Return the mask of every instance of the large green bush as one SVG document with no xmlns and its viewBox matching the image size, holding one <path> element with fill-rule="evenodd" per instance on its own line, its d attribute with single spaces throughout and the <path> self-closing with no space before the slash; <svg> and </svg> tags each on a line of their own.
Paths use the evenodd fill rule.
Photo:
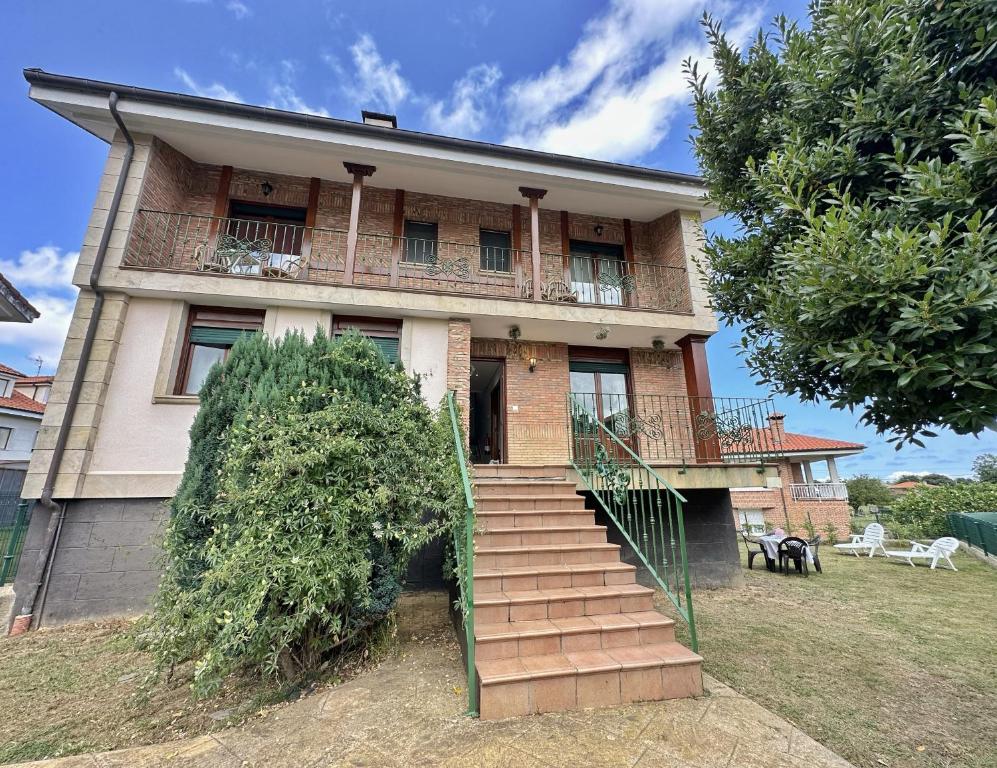
<svg viewBox="0 0 997 768">
<path fill-rule="evenodd" d="M 914 488 L 895 502 L 891 510 L 892 518 L 916 537 L 934 538 L 948 535 L 949 531 L 946 516 L 951 513 L 988 512 L 997 511 L 997 483 L 975 483 L 933 487 L 925 486 Z"/>
<path fill-rule="evenodd" d="M 165 539 L 167 566 L 155 607 L 153 651 L 163 669 L 187 660 L 196 661 L 194 692 L 210 694 L 227 674 L 247 666 L 294 679 L 315 670 L 333 650 L 376 624 L 393 607 L 410 555 L 436 531 L 450 476 L 442 467 L 452 456 L 443 433 L 420 398 L 417 383 L 389 364 L 371 343 L 354 333 L 334 342 L 320 333 L 311 344 L 298 334 L 273 343 L 262 337 L 240 341 L 225 364 L 212 371 L 202 393 L 202 409 L 193 428 L 189 461 Z"/>
</svg>

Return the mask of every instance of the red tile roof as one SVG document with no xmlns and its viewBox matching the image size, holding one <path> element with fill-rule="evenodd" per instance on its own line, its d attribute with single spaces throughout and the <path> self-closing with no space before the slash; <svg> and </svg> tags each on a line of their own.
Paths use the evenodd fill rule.
<svg viewBox="0 0 997 768">
<path fill-rule="evenodd" d="M 36 376 L 20 376 L 16 381 L 17 384 L 37 384 L 52 383 L 54 378 L 52 375 L 40 375 Z"/>
<path fill-rule="evenodd" d="M 39 414 L 43 414 L 45 410 L 45 404 L 34 400 L 21 393 L 14 391 L 11 397 L 0 397 L 0 408 L 4 408 Z"/>
<path fill-rule="evenodd" d="M 20 378 L 25 375 L 21 372 L 16 370 L 0 362 L 0 374 L 5 374 L 13 376 Z"/>
<path fill-rule="evenodd" d="M 782 450 L 788 452 L 803 452 L 807 451 L 865 449 L 864 444 L 793 433 L 785 431 L 781 446 Z"/>
<path fill-rule="evenodd" d="M 917 487 L 925 484 L 919 481 L 905 481 L 903 482 L 897 483 L 889 485 L 889 489 L 909 489 Z"/>
</svg>

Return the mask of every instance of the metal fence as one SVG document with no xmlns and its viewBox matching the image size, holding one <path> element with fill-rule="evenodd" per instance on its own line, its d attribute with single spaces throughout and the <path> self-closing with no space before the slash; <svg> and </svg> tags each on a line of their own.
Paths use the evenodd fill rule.
<svg viewBox="0 0 997 768">
<path fill-rule="evenodd" d="M 997 555 L 997 511 L 988 513 L 956 513 L 948 515 L 949 528 L 955 537 L 982 550 L 986 555 Z"/>
<path fill-rule="evenodd" d="M 31 515 L 31 509 L 28 502 L 20 500 L 18 495 L 6 493 L 0 495 L 0 563 L 0 587 L 12 580 L 16 575 L 23 546 Z"/>
</svg>

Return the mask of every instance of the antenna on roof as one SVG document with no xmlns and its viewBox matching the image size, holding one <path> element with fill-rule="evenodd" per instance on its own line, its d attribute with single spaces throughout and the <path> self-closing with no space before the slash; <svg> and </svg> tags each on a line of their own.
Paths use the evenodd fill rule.
<svg viewBox="0 0 997 768">
<path fill-rule="evenodd" d="M 35 374 L 36 376 L 40 375 L 40 372 L 44 362 L 44 360 L 41 356 L 37 355 L 35 356 L 27 356 L 27 360 L 28 359 L 36 364 L 36 370 Z"/>
</svg>

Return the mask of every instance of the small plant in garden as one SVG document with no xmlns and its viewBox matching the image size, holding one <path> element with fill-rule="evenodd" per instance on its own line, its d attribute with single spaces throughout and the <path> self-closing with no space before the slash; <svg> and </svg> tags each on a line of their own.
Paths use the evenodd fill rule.
<svg viewBox="0 0 997 768">
<path fill-rule="evenodd" d="M 823 531 L 827 538 L 827 543 L 832 546 L 838 542 L 838 528 L 831 523 L 824 526 Z"/>
<path fill-rule="evenodd" d="M 213 370 L 202 392 L 202 408 L 192 430 L 190 458 L 165 538 L 166 569 L 155 606 L 151 647 L 162 670 L 185 661 L 195 661 L 194 693 L 211 694 L 228 674 L 246 668 L 294 680 L 314 674 L 337 649 L 364 641 L 393 608 L 410 555 L 438 531 L 437 518 L 450 491 L 442 464 L 453 455 L 440 445 L 440 433 L 413 380 L 387 362 L 370 341 L 353 333 L 334 341 L 319 333 L 311 343 L 298 334 L 273 343 L 262 336 L 239 341 L 226 363 Z"/>
</svg>

